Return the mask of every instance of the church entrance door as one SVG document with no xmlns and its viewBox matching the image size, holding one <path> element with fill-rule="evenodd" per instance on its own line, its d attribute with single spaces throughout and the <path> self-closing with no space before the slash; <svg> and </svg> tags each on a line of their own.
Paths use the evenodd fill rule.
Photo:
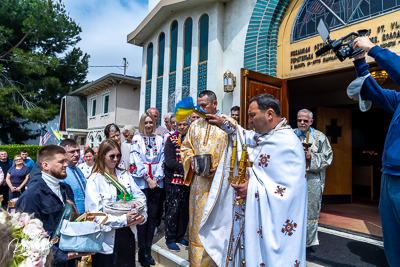
<svg viewBox="0 0 400 267">
<path fill-rule="evenodd" d="M 281 116 L 288 118 L 288 105 L 287 88 L 287 84 L 286 80 L 281 79 L 257 72 L 241 68 L 241 82 L 240 119 L 242 127 L 248 128 L 248 117 L 247 113 L 249 101 L 255 96 L 260 94 L 267 93 L 272 95 L 281 102 Z"/>
<path fill-rule="evenodd" d="M 333 152 L 333 158 L 332 165 L 327 168 L 324 194 L 324 198 L 327 202 L 346 203 L 350 203 L 352 200 L 352 132 L 351 109 L 346 109 L 334 108 L 318 107 L 316 110 L 316 129 L 324 133 L 329 139 Z"/>
</svg>

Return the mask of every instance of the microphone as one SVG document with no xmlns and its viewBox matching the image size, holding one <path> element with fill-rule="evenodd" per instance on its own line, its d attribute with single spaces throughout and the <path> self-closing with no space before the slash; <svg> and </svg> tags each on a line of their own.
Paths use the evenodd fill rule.
<svg viewBox="0 0 400 267">
<path fill-rule="evenodd" d="M 324 46 L 320 49 L 315 52 L 315 53 L 317 57 L 327 52 L 332 48 L 331 44 L 328 44 Z"/>
</svg>

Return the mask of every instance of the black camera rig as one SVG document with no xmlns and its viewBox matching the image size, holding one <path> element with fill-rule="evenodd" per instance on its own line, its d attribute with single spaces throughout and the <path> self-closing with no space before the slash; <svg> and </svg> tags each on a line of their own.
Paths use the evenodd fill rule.
<svg viewBox="0 0 400 267">
<path fill-rule="evenodd" d="M 317 57 L 322 55 L 331 50 L 334 52 L 337 57 L 341 62 L 348 58 L 352 58 L 359 54 L 363 52 L 363 50 L 359 48 L 353 49 L 352 44 L 353 44 L 353 40 L 357 37 L 365 36 L 368 32 L 368 30 L 359 30 L 358 33 L 352 32 L 341 38 L 337 40 L 331 40 L 329 36 L 330 31 L 322 19 L 321 19 L 318 26 L 318 31 L 320 35 L 324 42 L 328 42 L 323 47 L 315 52 Z M 349 42 L 347 40 L 350 38 Z"/>
</svg>

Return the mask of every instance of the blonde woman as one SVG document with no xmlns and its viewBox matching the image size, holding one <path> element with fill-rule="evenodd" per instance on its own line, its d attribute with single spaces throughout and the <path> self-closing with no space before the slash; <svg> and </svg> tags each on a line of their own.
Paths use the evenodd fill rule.
<svg viewBox="0 0 400 267">
<path fill-rule="evenodd" d="M 161 197 L 161 188 L 163 188 L 164 170 L 164 150 L 163 137 L 155 135 L 156 125 L 156 121 L 152 114 L 146 112 L 141 117 L 139 125 L 139 134 L 134 136 L 130 156 L 130 170 L 132 175 L 135 179 L 136 183 L 146 196 L 147 200 L 148 214 L 148 219 L 145 224 L 138 226 L 139 263 L 144 267 L 156 264 L 151 255 L 151 249 L 154 232 L 158 220 Z"/>
<path fill-rule="evenodd" d="M 146 206 L 146 197 L 137 186 L 129 172 L 117 166 L 121 158 L 121 150 L 119 145 L 115 140 L 107 139 L 100 146 L 97 158 L 92 172 L 87 182 L 85 194 L 85 208 L 91 212 L 96 212 L 103 211 L 104 205 L 117 200 L 118 195 L 122 195 L 121 189 L 132 195 L 135 199 L 145 204 L 145 208 L 142 213 L 129 212 L 128 214 L 119 216 L 109 215 L 106 224 L 112 227 L 112 231 L 106 233 L 101 252 L 92 256 L 92 267 L 106 267 L 135 266 L 135 241 L 136 227 L 140 224 L 145 222 L 147 217 Z M 119 184 L 118 188 L 114 185 Z"/>
<path fill-rule="evenodd" d="M 30 169 L 24 164 L 22 156 L 19 154 L 15 156 L 14 157 L 14 164 L 8 171 L 6 178 L 6 182 L 9 188 L 9 199 L 18 198 L 25 190 L 25 185 L 29 179 Z"/>
</svg>

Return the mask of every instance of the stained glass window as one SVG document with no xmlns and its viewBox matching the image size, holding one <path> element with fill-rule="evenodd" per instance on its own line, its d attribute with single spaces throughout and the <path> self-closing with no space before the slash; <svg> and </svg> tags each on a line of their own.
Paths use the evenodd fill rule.
<svg viewBox="0 0 400 267">
<path fill-rule="evenodd" d="M 199 63 L 206 61 L 207 61 L 208 57 L 208 42 L 209 22 L 209 17 L 208 15 L 205 15 L 201 18 L 200 23 L 200 32 L 199 37 L 200 35 L 199 46 Z"/>
<path fill-rule="evenodd" d="M 161 33 L 159 37 L 158 55 L 158 68 L 157 77 L 161 77 L 163 76 L 164 68 L 164 64 L 165 46 L 165 34 L 163 33 Z"/>
<path fill-rule="evenodd" d="M 177 48 L 178 30 L 178 25 L 177 21 L 174 21 L 171 26 L 171 35 L 170 56 L 171 57 L 170 62 L 170 73 L 175 72 L 176 70 L 177 52 Z"/>
<path fill-rule="evenodd" d="M 185 24 L 184 31 L 184 64 L 183 68 L 190 67 L 191 63 L 191 59 L 192 39 L 192 25 L 193 23 L 191 18 L 188 18 Z"/>
<path fill-rule="evenodd" d="M 152 71 L 153 53 L 153 45 L 151 42 L 148 46 L 147 53 L 147 73 L 146 80 L 151 80 L 152 78 Z"/>
<path fill-rule="evenodd" d="M 305 0 L 296 17 L 292 30 L 292 42 L 308 38 L 318 34 L 317 28 L 320 18 L 324 20 L 331 30 L 350 25 L 358 22 L 361 20 L 372 18 L 395 10 L 400 9 L 400 0 Z"/>
</svg>

